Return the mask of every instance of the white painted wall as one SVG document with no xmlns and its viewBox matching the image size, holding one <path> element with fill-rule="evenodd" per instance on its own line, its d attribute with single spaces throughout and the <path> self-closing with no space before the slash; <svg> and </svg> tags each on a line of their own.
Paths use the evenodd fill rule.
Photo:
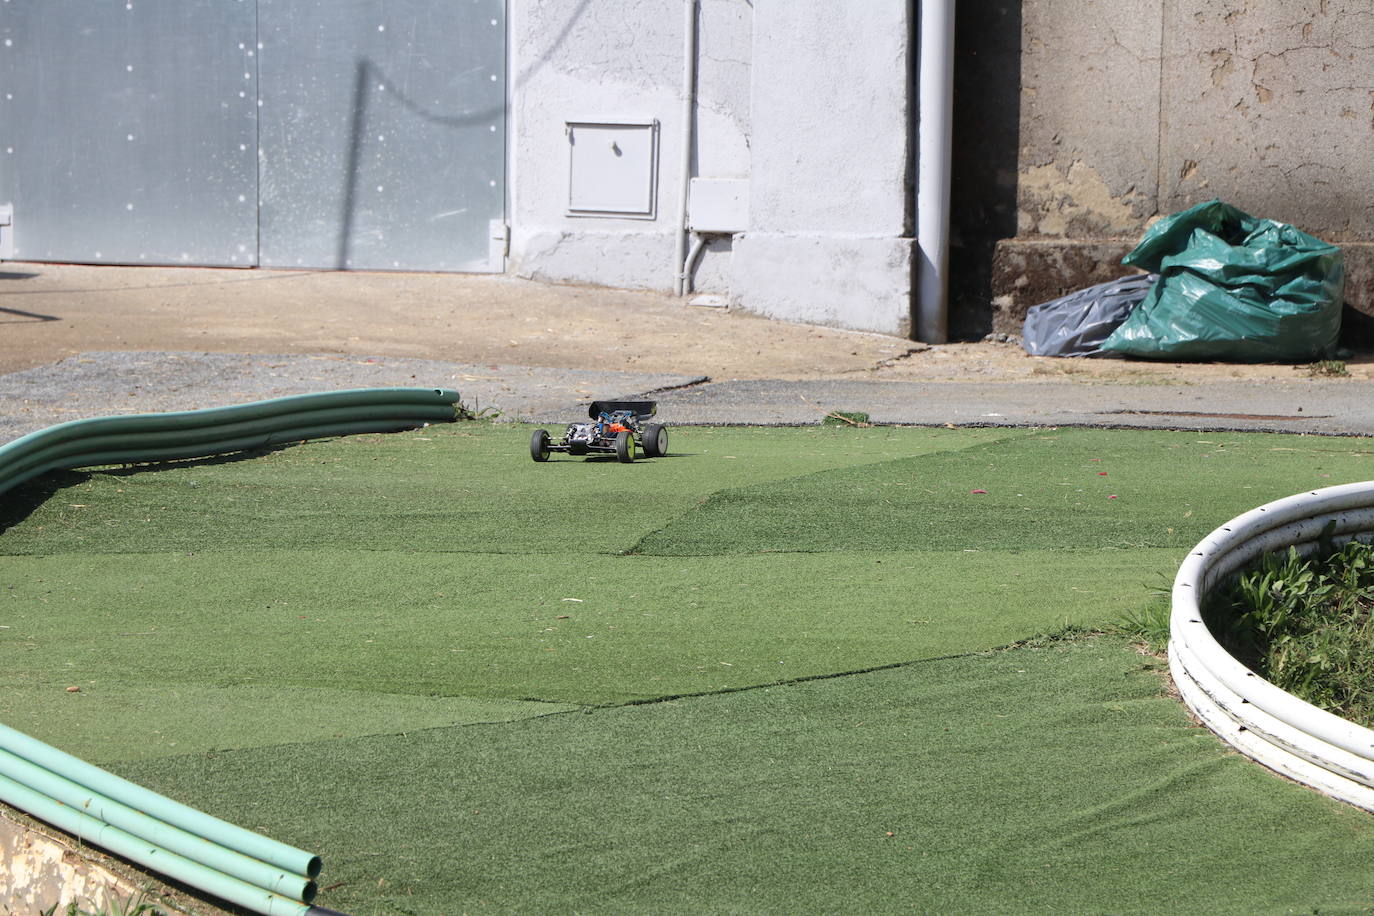
<svg viewBox="0 0 1374 916">
<path fill-rule="evenodd" d="M 909 224 L 910 0 L 835 3 L 831 0 L 701 0 L 693 177 L 748 179 L 751 213 L 747 232 L 712 242 L 695 275 L 696 290 L 727 294 L 735 307 L 767 316 L 904 335 L 910 333 L 912 246 Z M 551 281 L 669 290 L 674 283 L 674 242 L 682 151 L 683 0 L 510 0 L 511 56 L 511 269 L 520 275 Z M 657 215 L 654 220 L 566 216 L 569 151 L 563 125 L 570 120 L 635 121 L 655 118 L 661 123 Z"/>
</svg>

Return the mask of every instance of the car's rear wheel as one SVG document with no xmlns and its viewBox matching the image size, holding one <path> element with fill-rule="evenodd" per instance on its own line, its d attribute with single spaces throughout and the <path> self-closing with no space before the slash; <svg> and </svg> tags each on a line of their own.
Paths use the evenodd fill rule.
<svg viewBox="0 0 1374 916">
<path fill-rule="evenodd" d="M 532 435 L 530 445 L 530 451 L 532 459 L 537 462 L 543 462 L 548 460 L 550 453 L 550 438 L 548 432 L 542 429 L 537 429 Z"/>
<path fill-rule="evenodd" d="M 635 458 L 635 441 L 631 432 L 627 430 L 616 433 L 615 446 L 615 453 L 618 460 L 623 463 L 633 462 Z"/>
<path fill-rule="evenodd" d="M 668 432 L 666 427 L 660 424 L 650 424 L 643 429 L 643 449 L 645 456 L 652 458 L 666 456 L 668 449 Z"/>
</svg>

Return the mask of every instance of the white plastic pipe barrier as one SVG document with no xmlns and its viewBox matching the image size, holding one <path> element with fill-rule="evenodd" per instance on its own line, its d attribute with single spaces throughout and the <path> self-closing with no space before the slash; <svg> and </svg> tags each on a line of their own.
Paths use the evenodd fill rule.
<svg viewBox="0 0 1374 916">
<path fill-rule="evenodd" d="M 1173 586 L 1169 650 L 1170 672 L 1185 702 L 1206 726 L 1241 753 L 1280 773 L 1332 796 L 1374 813 L 1374 732 L 1309 704 L 1267 682 L 1234 659 L 1212 636 L 1200 614 L 1200 605 L 1210 590 L 1264 553 L 1294 547 L 1304 554 L 1315 550 L 1321 531 L 1333 521 L 1336 544 L 1374 532 L 1374 485 L 1374 481 L 1331 487 L 1287 497 L 1251 510 L 1219 527 L 1200 542 L 1181 565 Z"/>
</svg>

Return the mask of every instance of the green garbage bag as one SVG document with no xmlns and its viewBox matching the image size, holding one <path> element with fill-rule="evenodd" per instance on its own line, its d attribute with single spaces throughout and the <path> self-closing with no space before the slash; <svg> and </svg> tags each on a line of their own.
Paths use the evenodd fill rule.
<svg viewBox="0 0 1374 916">
<path fill-rule="evenodd" d="M 1138 246 L 1121 262 L 1161 275 L 1145 299 L 1102 345 L 1104 351 L 1155 359 L 1255 362 L 1304 362 L 1334 356 L 1343 304 L 1344 270 L 1341 250 L 1286 224 L 1251 216 L 1217 199 L 1162 219 L 1146 231 Z"/>
</svg>

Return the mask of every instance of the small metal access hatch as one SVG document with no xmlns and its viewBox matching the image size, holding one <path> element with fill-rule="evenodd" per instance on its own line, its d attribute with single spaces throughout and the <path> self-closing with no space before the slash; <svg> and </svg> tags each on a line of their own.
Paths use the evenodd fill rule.
<svg viewBox="0 0 1374 916">
<path fill-rule="evenodd" d="M 566 133 L 569 145 L 569 193 L 567 211 L 568 216 L 607 217 L 654 220 L 656 216 L 658 143 L 659 124 L 657 120 L 625 122 L 583 121 L 566 121 Z"/>
</svg>

